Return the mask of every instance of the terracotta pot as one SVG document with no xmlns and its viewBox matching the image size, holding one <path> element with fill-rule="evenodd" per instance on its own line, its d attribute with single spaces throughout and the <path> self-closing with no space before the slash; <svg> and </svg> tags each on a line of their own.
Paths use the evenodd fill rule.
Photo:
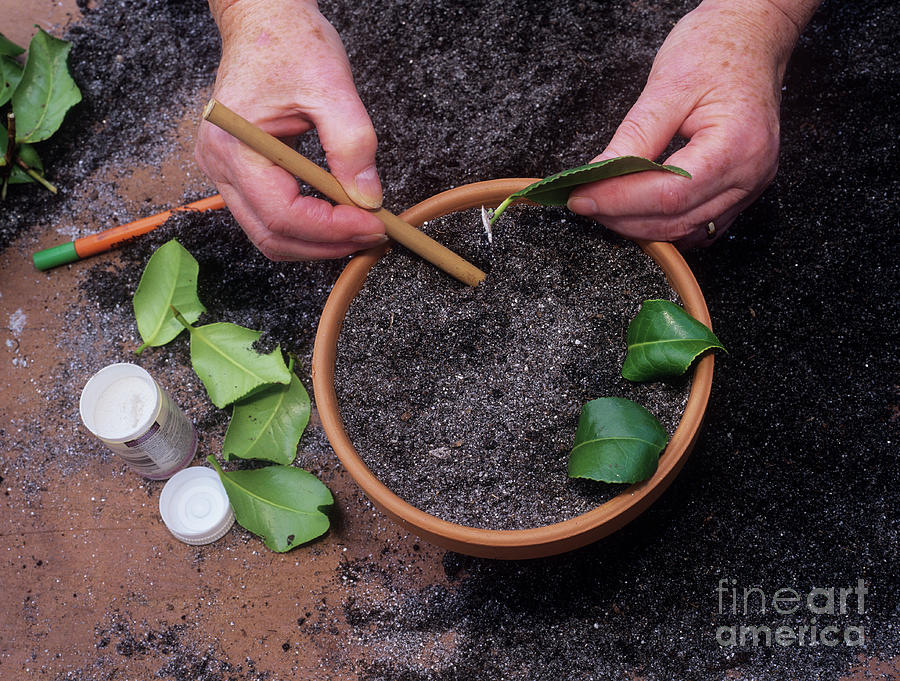
<svg viewBox="0 0 900 681">
<path fill-rule="evenodd" d="M 671 483 L 683 465 L 694 444 L 701 426 L 711 388 L 714 358 L 708 354 L 695 366 L 690 394 L 680 424 L 660 458 L 658 469 L 649 480 L 624 488 L 620 494 L 589 512 L 563 522 L 522 530 L 492 530 L 469 527 L 442 520 L 416 508 L 399 497 L 378 480 L 361 459 L 344 429 L 334 387 L 334 367 L 338 338 L 347 309 L 362 286 L 371 267 L 391 246 L 386 245 L 358 255 L 350 261 L 338 279 L 325 305 L 317 330 L 312 365 L 314 395 L 321 421 L 331 444 L 343 465 L 375 505 L 414 534 L 443 547 L 469 555 L 501 559 L 521 559 L 553 555 L 583 546 L 607 535 L 628 523 L 651 505 Z M 448 213 L 484 205 L 495 206 L 507 196 L 536 180 L 521 178 L 510 178 L 470 184 L 441 193 L 410 208 L 400 217 L 417 226 Z M 642 249 L 661 267 L 689 313 L 710 327 L 710 318 L 702 293 L 686 262 L 671 244 L 659 242 L 638 242 Z"/>
</svg>

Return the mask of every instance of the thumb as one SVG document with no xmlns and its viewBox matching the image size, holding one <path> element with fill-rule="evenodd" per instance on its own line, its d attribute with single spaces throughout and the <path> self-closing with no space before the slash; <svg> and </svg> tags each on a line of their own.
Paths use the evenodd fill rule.
<svg viewBox="0 0 900 681">
<path fill-rule="evenodd" d="M 353 201 L 366 208 L 378 209 L 382 202 L 382 188 L 375 164 L 375 153 L 377 146 L 377 138 L 370 119 L 362 103 L 354 93 L 353 97 L 340 102 L 332 102 L 326 107 L 325 115 L 317 116 L 314 121 L 331 171 Z"/>
<path fill-rule="evenodd" d="M 679 104 L 666 95 L 661 89 L 648 84 L 617 129 L 604 151 L 591 160 L 595 162 L 622 156 L 634 155 L 654 160 L 661 155 L 677 132 L 684 120 Z M 571 194 L 567 203 L 569 209 L 578 214 L 592 216 L 598 213 L 597 185 L 590 184 L 576 188 Z M 604 185 L 609 191 L 622 184 L 616 184 L 613 180 Z"/>
<path fill-rule="evenodd" d="M 641 156 L 653 160 L 662 154 L 683 123 L 686 116 L 682 103 L 677 95 L 673 97 L 671 90 L 657 85 L 652 80 L 646 86 L 638 99 L 623 119 L 606 148 L 594 161 L 603 160 L 619 156 L 632 155 Z"/>
</svg>

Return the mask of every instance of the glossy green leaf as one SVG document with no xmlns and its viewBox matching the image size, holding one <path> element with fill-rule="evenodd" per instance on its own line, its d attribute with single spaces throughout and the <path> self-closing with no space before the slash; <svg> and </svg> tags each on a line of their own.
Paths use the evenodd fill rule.
<svg viewBox="0 0 900 681">
<path fill-rule="evenodd" d="M 59 128 L 67 111 L 81 100 L 81 93 L 69 73 L 66 61 L 71 46 L 69 42 L 57 39 L 40 29 L 31 40 L 22 79 L 12 95 L 12 104 L 17 120 L 16 138 L 18 142 L 34 143 L 48 138 Z"/>
<path fill-rule="evenodd" d="M 0 55 L 15 57 L 25 52 L 25 49 L 10 40 L 0 32 Z"/>
<path fill-rule="evenodd" d="M 232 457 L 265 460 L 287 465 L 294 461 L 299 441 L 308 423 L 310 414 L 310 399 L 307 391 L 292 370 L 289 385 L 275 385 L 260 391 L 234 405 L 232 417 L 224 439 L 223 452 L 225 460 L 229 461 Z"/>
<path fill-rule="evenodd" d="M 491 226 L 512 202 L 518 199 L 527 199 L 543 206 L 566 205 L 570 194 L 576 187 L 601 180 L 633 173 L 654 170 L 666 171 L 691 179 L 689 172 L 675 166 L 658 164 L 645 158 L 634 156 L 622 156 L 593 163 L 562 171 L 534 183 L 511 195 L 501 203 L 490 218 Z"/>
<path fill-rule="evenodd" d="M 207 460 L 218 473 L 226 491 L 238 524 L 261 537 L 269 549 L 278 552 L 285 552 L 324 534 L 329 528 L 330 521 L 326 514 L 333 504 L 333 498 L 327 487 L 308 471 L 288 466 L 271 466 L 254 470 L 224 472 L 212 455 Z"/>
<path fill-rule="evenodd" d="M 12 96 L 13 92 L 21 80 L 23 72 L 22 66 L 14 59 L 8 56 L 0 54 L 0 106 L 6 103 Z"/>
<path fill-rule="evenodd" d="M 649 479 L 657 469 L 659 455 L 666 446 L 668 438 L 664 428 L 654 416 L 643 407 L 627 399 L 608 397 L 589 401 L 582 409 L 568 465 L 569 476 L 613 483 L 633 483 Z"/>
<path fill-rule="evenodd" d="M 199 266 L 196 260 L 175 238 L 156 249 L 145 268 L 133 298 L 133 306 L 139 332 L 144 343 L 136 352 L 141 353 L 146 347 L 165 345 L 181 333 L 185 327 L 175 318 L 173 308 L 177 310 L 189 324 L 195 322 L 205 310 L 198 296 L 197 283 Z"/>
<path fill-rule="evenodd" d="M 18 145 L 17 154 L 28 166 L 37 172 L 43 174 L 43 165 L 36 151 L 32 145 L 24 144 Z M 15 165 L 12 170 L 9 181 L 10 184 L 19 184 L 35 182 L 21 167 Z M 6 126 L 0 124 L 0 161 L 5 154 L 8 144 L 8 138 Z"/>
<path fill-rule="evenodd" d="M 229 323 L 214 323 L 199 327 L 188 326 L 191 337 L 190 351 L 193 368 L 203 383 L 212 401 L 217 407 L 222 408 L 245 397 L 265 385 L 275 383 L 288 385 L 292 374 L 285 365 L 279 345 L 271 353 L 263 354 L 252 347 L 261 337 L 262 333 Z"/>
<path fill-rule="evenodd" d="M 709 328 L 691 316 L 681 307 L 668 300 L 648 300 L 643 302 L 641 309 L 629 325 L 626 335 L 627 352 L 621 375 L 630 381 L 649 381 L 676 377 L 683 374 L 698 355 L 712 348 L 726 349 Z"/>
</svg>

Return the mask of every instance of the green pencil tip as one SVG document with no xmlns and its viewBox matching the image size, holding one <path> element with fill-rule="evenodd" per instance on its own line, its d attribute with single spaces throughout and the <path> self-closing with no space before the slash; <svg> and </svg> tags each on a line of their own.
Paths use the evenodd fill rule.
<svg viewBox="0 0 900 681">
<path fill-rule="evenodd" d="M 73 241 L 36 252 L 32 256 L 33 262 L 36 268 L 43 271 L 65 264 L 78 261 L 80 258 L 75 248 L 75 242 Z"/>
</svg>

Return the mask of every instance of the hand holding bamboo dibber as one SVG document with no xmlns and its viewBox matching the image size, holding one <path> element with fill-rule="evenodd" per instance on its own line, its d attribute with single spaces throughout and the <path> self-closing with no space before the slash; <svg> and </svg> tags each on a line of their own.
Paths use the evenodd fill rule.
<svg viewBox="0 0 900 681">
<path fill-rule="evenodd" d="M 213 98 L 203 110 L 203 118 L 229 133 L 269 160 L 291 173 L 337 203 L 347 205 L 356 205 L 334 176 L 273 136 L 263 131 Z M 485 273 L 461 257 L 384 208 L 371 212 L 384 223 L 386 234 L 391 238 L 460 281 L 470 286 L 476 286 L 486 277 Z"/>
</svg>

